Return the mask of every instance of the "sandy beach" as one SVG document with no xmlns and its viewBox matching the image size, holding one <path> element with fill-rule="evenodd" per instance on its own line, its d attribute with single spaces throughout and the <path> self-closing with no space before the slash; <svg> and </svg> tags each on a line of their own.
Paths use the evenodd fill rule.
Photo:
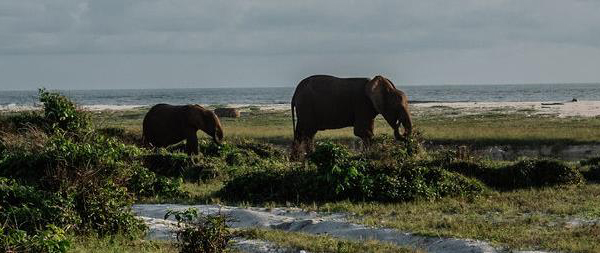
<svg viewBox="0 0 600 253">
<path fill-rule="evenodd" d="M 411 109 L 415 115 L 420 115 L 426 113 L 441 113 L 454 116 L 473 115 L 488 113 L 523 113 L 529 115 L 542 115 L 562 117 L 595 117 L 600 116 L 600 101 L 579 101 L 577 102 L 439 102 L 417 103 L 410 105 Z M 238 108 L 242 112 L 257 108 L 261 110 L 268 110 L 283 111 L 291 109 L 289 104 L 261 104 L 257 105 L 249 104 L 228 104 L 227 107 Z M 81 108 L 92 111 L 114 111 L 131 110 L 149 107 L 148 105 L 85 105 Z M 11 104 L 0 106 L 0 111 L 14 112 L 40 109 L 40 106 L 24 106 Z M 212 105 L 204 105 L 203 106 L 209 107 Z"/>
</svg>

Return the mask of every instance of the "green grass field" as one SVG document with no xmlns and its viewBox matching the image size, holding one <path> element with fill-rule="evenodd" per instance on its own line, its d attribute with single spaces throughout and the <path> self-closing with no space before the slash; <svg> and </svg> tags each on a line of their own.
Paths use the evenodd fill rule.
<svg viewBox="0 0 600 253">
<path fill-rule="evenodd" d="M 435 108 L 414 113 L 413 119 L 415 127 L 423 136 L 426 141 L 436 144 L 444 144 L 493 145 L 517 145 L 534 146 L 542 144 L 553 145 L 583 144 L 600 143 L 600 117 L 590 118 L 561 118 L 537 115 L 530 115 L 525 112 L 510 113 L 502 112 L 485 113 L 477 115 L 469 115 L 453 114 L 454 109 L 448 112 L 440 111 Z M 243 112 L 240 118 L 221 118 L 226 139 L 247 138 L 284 146 L 289 145 L 293 137 L 291 115 L 290 111 L 254 111 Z M 138 110 L 96 113 L 94 118 L 97 126 L 102 127 L 123 127 L 136 134 L 141 134 L 141 123 L 146 110 Z M 359 140 L 352 135 L 352 128 L 336 129 L 317 133 L 316 139 L 329 139 L 346 143 L 351 143 Z M 379 115 L 376 121 L 375 134 L 391 135 L 391 129 Z M 199 132 L 199 137 L 204 137 L 203 133 Z"/>
<path fill-rule="evenodd" d="M 476 198 L 446 198 L 436 201 L 419 201 L 403 203 L 351 202 L 346 201 L 331 203 L 305 203 L 300 206 L 309 210 L 352 213 L 353 221 L 373 226 L 388 227 L 429 236 L 471 238 L 487 241 L 500 248 L 531 250 L 538 249 L 569 252 L 600 252 L 600 228 L 597 224 L 600 219 L 600 188 L 598 184 L 589 183 L 582 186 L 516 190 L 505 192 L 491 192 Z M 420 111 L 414 114 L 414 126 L 423 136 L 426 142 L 437 144 L 465 144 L 475 146 L 498 145 L 509 145 L 520 146 L 593 144 L 600 143 L 600 118 L 559 118 L 550 116 L 530 115 L 531 111 L 507 113 L 501 110 L 475 115 L 462 115 L 451 108 L 436 108 L 429 116 L 428 111 Z M 290 111 L 252 111 L 242 113 L 240 118 L 221 118 L 227 142 L 239 139 L 252 139 L 259 142 L 266 142 L 287 148 L 292 138 L 292 125 Z M 96 113 L 95 124 L 102 127 L 122 127 L 134 134 L 140 134 L 141 121 L 145 111 L 141 109 L 134 111 L 106 112 Z M 177 201 L 185 203 L 222 203 L 213 194 L 223 187 L 223 182 L 216 180 L 204 184 L 186 183 L 183 187 L 194 196 L 190 199 Z M 319 132 L 316 140 L 327 140 L 357 146 L 358 138 L 353 136 L 351 128 Z M 303 241 L 287 237 L 280 232 L 254 231 L 255 236 L 291 246 L 299 246 Z M 329 239 L 322 239 L 318 244 L 316 240 L 306 244 L 307 248 L 328 251 Z M 391 136 L 391 130 L 379 116 L 376 123 L 376 132 Z M 263 203 L 267 206 L 280 206 L 284 203 Z M 381 252 L 389 251 L 388 246 L 378 246 Z M 223 203 L 235 205 L 247 205 L 244 203 Z M 150 202 L 166 200 L 146 200 Z"/>
</svg>

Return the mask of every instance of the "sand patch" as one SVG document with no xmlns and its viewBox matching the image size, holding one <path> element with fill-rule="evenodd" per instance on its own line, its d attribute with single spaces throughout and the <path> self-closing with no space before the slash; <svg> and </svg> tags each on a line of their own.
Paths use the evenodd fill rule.
<svg viewBox="0 0 600 253">
<path fill-rule="evenodd" d="M 439 102 L 410 104 L 411 108 L 421 111 L 427 111 L 446 108 L 458 110 L 457 116 L 464 115 L 469 115 L 487 113 L 522 113 L 532 115 L 555 115 L 559 117 L 593 117 L 600 116 L 600 101 L 580 101 L 578 102 L 562 102 L 558 103 L 550 102 L 466 102 Z"/>
<path fill-rule="evenodd" d="M 429 252 L 462 252 L 466 253 L 487 252 L 500 252 L 486 242 L 477 240 L 465 239 L 417 236 L 411 233 L 385 228 L 377 228 L 351 223 L 346 219 L 347 215 L 340 213 L 328 213 L 306 212 L 296 208 L 246 208 L 212 205 L 183 205 L 161 204 L 141 204 L 133 206 L 134 212 L 148 224 L 150 228 L 148 236 L 153 239 L 168 239 L 173 238 L 168 224 L 173 224 L 173 221 L 163 219 L 167 210 L 182 210 L 192 207 L 198 209 L 199 213 L 208 214 L 215 214 L 220 213 L 228 216 L 234 220 L 228 223 L 232 228 L 268 228 L 291 232 L 300 232 L 319 235 L 329 235 L 335 237 L 352 240 L 376 240 L 414 248 L 422 248 Z"/>
</svg>

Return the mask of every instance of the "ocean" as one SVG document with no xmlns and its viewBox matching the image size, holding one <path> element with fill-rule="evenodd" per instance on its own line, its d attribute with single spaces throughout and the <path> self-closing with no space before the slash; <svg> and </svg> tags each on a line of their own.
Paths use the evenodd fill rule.
<svg viewBox="0 0 600 253">
<path fill-rule="evenodd" d="M 97 105 L 118 106 L 140 106 L 151 105 L 159 103 L 217 105 L 227 104 L 246 105 L 250 104 L 259 105 L 288 104 L 294 91 L 294 87 L 270 87 L 268 88 L 202 88 L 180 89 L 131 89 L 109 90 L 60 90 L 59 92 L 69 97 L 80 105 L 89 106 Z M 569 101 L 575 98 L 582 101 L 600 101 L 600 83 L 598 84 L 539 84 L 517 85 L 447 85 L 401 86 L 396 87 L 405 92 L 412 103 L 437 102 L 522 102 Z M 37 90 L 29 91 L 0 91 L 0 108 L 23 107 L 29 107 L 37 104 Z"/>
</svg>

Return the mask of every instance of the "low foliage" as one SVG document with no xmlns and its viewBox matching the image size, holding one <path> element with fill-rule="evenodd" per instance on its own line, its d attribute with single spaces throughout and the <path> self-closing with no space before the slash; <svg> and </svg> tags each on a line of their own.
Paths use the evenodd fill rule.
<svg viewBox="0 0 600 253">
<path fill-rule="evenodd" d="M 214 253 L 223 252 L 227 247 L 232 236 L 226 224 L 227 218 L 222 215 L 209 215 L 205 216 L 197 214 L 197 209 L 191 208 L 183 211 L 169 211 L 166 213 L 164 218 L 166 219 L 172 216 L 176 219 L 178 228 L 177 233 L 177 239 L 180 252 L 187 253 Z"/>
<path fill-rule="evenodd" d="M 567 165 L 562 162 L 554 160 L 544 160 L 531 159 L 520 161 L 514 164 L 496 168 L 488 166 L 480 162 L 460 161 L 452 162 L 443 167 L 448 170 L 457 172 L 470 177 L 474 177 L 480 180 L 489 186 L 499 189 L 509 190 L 518 188 L 537 187 L 560 185 L 575 185 L 583 183 L 584 179 L 581 173 L 575 168 Z"/>
<path fill-rule="evenodd" d="M 2 247 L 6 250 L 41 252 L 64 252 L 69 246 L 66 234 L 75 233 L 82 234 L 139 236 L 145 229 L 143 222 L 135 218 L 130 206 L 136 197 L 155 196 L 160 195 L 175 196 L 181 193 L 179 180 L 158 176 L 143 166 L 140 159 L 147 151 L 131 145 L 127 145 L 114 138 L 88 130 L 90 123 L 86 113 L 77 110 L 75 104 L 60 94 L 40 90 L 40 101 L 45 105 L 43 114 L 32 113 L 24 116 L 8 118 L 10 125 L 0 136 L 0 178 L 0 199 L 0 221 L 2 232 Z"/>
<path fill-rule="evenodd" d="M 600 157 L 594 157 L 592 158 L 580 161 L 580 165 L 584 167 L 583 168 L 582 173 L 586 180 L 597 182 L 600 182 Z"/>
<path fill-rule="evenodd" d="M 9 227 L 0 227 L 0 249 L 4 252 L 33 252 L 62 253 L 67 252 L 72 242 L 68 238 L 64 230 L 50 223 L 46 228 L 32 235 L 23 230 L 16 229 Z"/>
<path fill-rule="evenodd" d="M 150 154 L 144 155 L 142 159 L 144 166 L 151 170 L 153 172 L 164 176 L 173 177 L 181 177 L 187 169 L 193 165 L 192 160 L 186 154 L 182 153 L 171 153 L 164 149 L 161 149 L 157 152 Z"/>
<path fill-rule="evenodd" d="M 142 146 L 143 142 L 140 134 L 138 133 L 132 132 L 127 130 L 123 128 L 113 127 L 104 127 L 106 128 L 101 128 L 96 130 L 97 133 L 105 136 L 110 137 L 117 139 L 123 143 L 128 144 L 140 146 Z"/>
<path fill-rule="evenodd" d="M 59 195 L 46 193 L 29 186 L 20 185 L 14 180 L 0 177 L 0 225 L 0 248 L 7 252 L 13 251 L 22 252 L 65 252 L 70 243 L 68 239 L 65 235 L 64 229 L 69 229 L 71 224 L 77 223 L 79 219 L 78 215 L 74 215 L 72 203 Z"/>
<path fill-rule="evenodd" d="M 39 89 L 39 99 L 42 104 L 43 102 L 44 112 L 44 118 L 51 130 L 58 130 L 58 129 L 69 132 L 76 132 L 87 129 L 90 125 L 90 119 L 88 114 L 83 111 L 77 109 L 76 105 L 66 97 L 54 92 L 50 92 L 44 89 Z"/>
<path fill-rule="evenodd" d="M 289 170 L 265 169 L 252 171 L 234 178 L 227 183 L 222 191 L 223 197 L 231 199 L 257 201 L 322 201 L 347 199 L 358 200 L 403 201 L 418 199 L 433 199 L 445 196 L 468 195 L 476 195 L 485 189 L 482 184 L 475 180 L 467 178 L 459 174 L 445 171 L 441 169 L 424 167 L 412 162 L 406 152 L 399 152 L 383 160 L 374 160 L 358 156 L 354 156 L 343 147 L 333 143 L 317 143 L 315 152 L 309 156 L 307 165 Z M 394 159 L 402 156 L 401 160 Z M 403 148 L 397 146 L 393 148 Z"/>
</svg>

